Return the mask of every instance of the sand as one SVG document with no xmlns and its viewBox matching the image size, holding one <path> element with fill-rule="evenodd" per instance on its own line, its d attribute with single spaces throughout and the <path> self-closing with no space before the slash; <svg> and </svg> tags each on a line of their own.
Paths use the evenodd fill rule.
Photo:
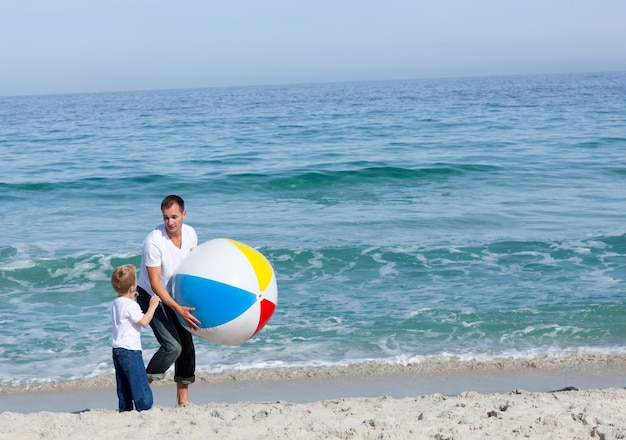
<svg viewBox="0 0 626 440">
<path fill-rule="evenodd" d="M 117 413 L 114 381 L 108 380 L 80 384 L 43 386 L 17 390 L 0 390 L 0 439 L 94 439 L 129 438 L 154 440 L 164 438 L 211 439 L 482 439 L 626 439 L 626 373 L 624 356 L 608 360 L 601 358 L 563 365 L 547 360 L 538 363 L 494 362 L 451 368 L 449 360 L 442 371 L 441 364 L 386 367 L 368 365 L 280 371 L 213 374 L 200 378 L 190 391 L 195 404 L 182 408 L 173 408 L 174 385 L 170 382 L 154 386 L 155 408 L 144 412 Z"/>
<path fill-rule="evenodd" d="M 0 413 L 0 438 L 5 439 L 107 439 L 116 438 L 153 439 L 166 438 L 204 439 L 447 439 L 481 439 L 486 438 L 509 439 L 626 439 L 626 390 L 619 388 L 602 390 L 586 390 L 540 393 L 517 390 L 504 394 L 483 394 L 467 392 L 451 398 L 436 394 L 397 399 L 386 397 L 333 399 L 310 403 L 270 402 L 215 403 L 178 408 L 157 407 L 145 412 L 118 413 L 112 410 L 97 409 L 74 413 L 41 412 L 28 414 L 8 412 Z"/>
</svg>

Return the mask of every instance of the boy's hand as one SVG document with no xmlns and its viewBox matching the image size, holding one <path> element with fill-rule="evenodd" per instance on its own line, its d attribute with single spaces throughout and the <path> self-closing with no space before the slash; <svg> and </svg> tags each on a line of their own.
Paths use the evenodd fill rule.
<svg viewBox="0 0 626 440">
<path fill-rule="evenodd" d="M 154 307 L 155 309 L 158 305 L 160 301 L 160 298 L 156 295 L 152 295 L 150 299 L 149 306 L 150 307 Z"/>
</svg>

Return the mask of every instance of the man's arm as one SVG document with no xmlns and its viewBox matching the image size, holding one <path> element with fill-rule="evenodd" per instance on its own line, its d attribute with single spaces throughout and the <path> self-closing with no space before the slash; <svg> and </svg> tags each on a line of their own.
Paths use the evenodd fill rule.
<svg viewBox="0 0 626 440">
<path fill-rule="evenodd" d="M 200 322 L 192 313 L 196 308 L 180 306 L 174 299 L 162 284 L 160 279 L 161 273 L 161 266 L 156 267 L 146 267 L 152 291 L 159 296 L 162 302 L 176 312 L 185 322 L 189 327 L 195 330 L 199 329 Z"/>
</svg>

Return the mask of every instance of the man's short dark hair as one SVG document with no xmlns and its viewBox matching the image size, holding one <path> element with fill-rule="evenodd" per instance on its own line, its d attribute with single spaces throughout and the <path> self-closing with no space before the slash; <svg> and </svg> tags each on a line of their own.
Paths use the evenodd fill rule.
<svg viewBox="0 0 626 440">
<path fill-rule="evenodd" d="M 183 211 L 185 210 L 184 205 L 184 201 L 180 196 L 171 194 L 164 198 L 161 204 L 161 210 L 167 209 L 174 205 L 174 204 L 178 204 L 182 212 Z"/>
</svg>

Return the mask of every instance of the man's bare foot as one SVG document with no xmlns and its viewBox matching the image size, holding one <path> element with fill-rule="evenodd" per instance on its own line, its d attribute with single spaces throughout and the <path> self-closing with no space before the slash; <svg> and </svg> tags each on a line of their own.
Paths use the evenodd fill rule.
<svg viewBox="0 0 626 440">
<path fill-rule="evenodd" d="M 189 405 L 190 403 L 188 391 L 188 384 L 184 384 L 179 382 L 177 383 L 176 406 L 177 407 L 181 407 Z"/>
</svg>

